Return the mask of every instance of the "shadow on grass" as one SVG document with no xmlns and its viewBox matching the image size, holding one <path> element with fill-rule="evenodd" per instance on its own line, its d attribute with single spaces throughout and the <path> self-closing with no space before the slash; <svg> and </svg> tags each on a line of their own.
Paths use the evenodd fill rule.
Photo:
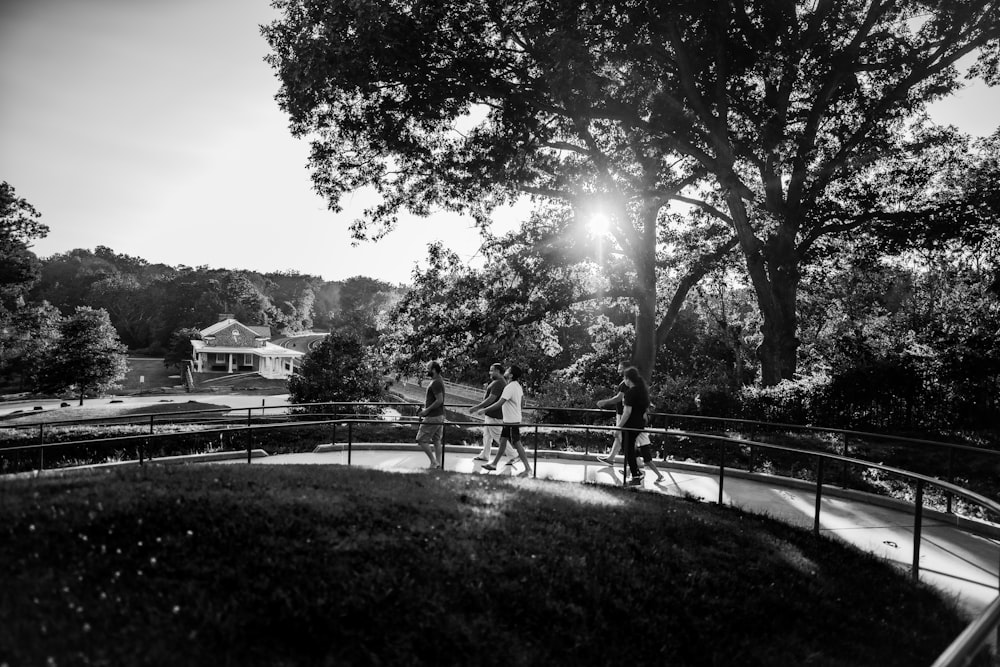
<svg viewBox="0 0 1000 667">
<path fill-rule="evenodd" d="M 172 466 L 0 483 L 0 560 L 15 574 L 0 597 L 0 652 L 10 664 L 89 664 L 409 664 L 458 665 L 579 664 L 902 665 L 928 664 L 964 627 L 954 607 L 871 556 L 768 519 L 664 496 L 604 487 L 446 473 L 400 475 L 365 469 L 299 467 Z"/>
</svg>

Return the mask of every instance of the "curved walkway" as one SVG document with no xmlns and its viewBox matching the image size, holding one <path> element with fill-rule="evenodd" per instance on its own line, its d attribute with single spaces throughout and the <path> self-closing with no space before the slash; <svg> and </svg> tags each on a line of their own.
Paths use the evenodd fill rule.
<svg viewBox="0 0 1000 667">
<path fill-rule="evenodd" d="M 978 614 L 997 597 L 1000 541 L 957 528 L 952 521 L 929 516 L 925 509 L 920 552 L 920 579 L 956 599 L 960 608 L 969 615 Z M 834 496 L 833 487 L 824 486 L 820 523 L 820 531 L 883 558 L 909 572 L 913 559 L 914 510 L 887 506 L 873 497 L 867 502 L 856 493 L 848 497 Z M 815 492 L 785 479 L 727 471 L 723 487 L 723 502 L 750 512 L 762 514 L 808 529 L 814 526 Z M 644 490 L 676 496 L 691 496 L 715 503 L 719 496 L 718 467 L 668 461 L 656 462 L 667 478 L 661 483 L 653 482 L 654 475 L 647 473 Z M 581 455 L 574 458 L 538 458 L 537 479 L 622 485 L 621 456 L 615 468 Z M 390 471 L 409 472 L 427 470 L 427 457 L 414 446 L 407 447 L 398 443 L 366 444 L 354 445 L 350 464 Z M 253 464 L 300 464 L 347 465 L 349 456 L 344 445 L 322 445 L 314 453 L 278 455 L 255 458 Z M 512 475 L 522 471 L 521 465 L 499 468 L 494 474 L 482 469 L 482 463 L 472 460 L 479 447 L 449 447 L 445 456 L 445 469 L 462 473 Z"/>
</svg>

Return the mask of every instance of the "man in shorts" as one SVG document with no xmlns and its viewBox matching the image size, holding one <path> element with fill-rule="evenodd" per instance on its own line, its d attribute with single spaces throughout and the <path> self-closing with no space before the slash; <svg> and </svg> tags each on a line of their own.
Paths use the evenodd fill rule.
<svg viewBox="0 0 1000 667">
<path fill-rule="evenodd" d="M 481 451 L 473 460 L 484 462 L 489 462 L 493 444 L 495 443 L 499 446 L 502 428 L 502 409 L 498 407 L 484 412 L 484 418 L 485 424 L 483 428 L 483 446 Z M 490 375 L 491 381 L 486 388 L 483 400 L 478 404 L 469 409 L 473 414 L 478 410 L 495 404 L 500 398 L 506 383 L 503 376 L 503 367 L 498 363 L 493 363 L 490 368 Z"/>
<path fill-rule="evenodd" d="M 426 391 L 424 408 L 418 412 L 418 416 L 422 419 L 416 437 L 416 442 L 429 458 L 432 468 L 438 468 L 443 457 L 443 436 L 445 416 L 444 408 L 445 400 L 445 390 L 440 362 L 435 361 L 427 363 L 426 374 L 431 379 Z M 432 448 L 431 442 L 435 443 Z"/>
<path fill-rule="evenodd" d="M 505 450 L 508 443 L 512 444 L 526 469 L 518 476 L 527 477 L 533 473 L 525 451 L 521 444 L 519 426 L 522 420 L 522 412 L 523 390 L 519 382 L 522 372 L 518 366 L 512 364 L 505 373 L 506 384 L 498 401 L 475 412 L 486 412 L 498 407 L 501 408 L 503 423 L 499 447 L 493 461 L 481 467 L 485 470 L 494 471 Z"/>
</svg>

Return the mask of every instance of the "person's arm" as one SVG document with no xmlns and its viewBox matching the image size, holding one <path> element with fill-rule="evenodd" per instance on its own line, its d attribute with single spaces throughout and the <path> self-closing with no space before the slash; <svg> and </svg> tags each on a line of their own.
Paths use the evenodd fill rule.
<svg viewBox="0 0 1000 667">
<path fill-rule="evenodd" d="M 470 412 L 474 412 L 490 404 L 493 399 L 493 395 L 488 395 L 484 400 L 477 404 L 469 408 Z"/>
<path fill-rule="evenodd" d="M 619 402 L 623 400 L 624 394 L 620 391 L 614 396 L 606 399 L 598 400 L 596 405 L 600 408 L 604 408 L 610 405 L 614 405 Z"/>
<path fill-rule="evenodd" d="M 486 406 L 472 411 L 483 413 L 490 411 L 496 408 L 500 408 L 506 399 L 501 396 L 494 402 Z"/>
<path fill-rule="evenodd" d="M 431 411 L 444 405 L 444 392 L 442 392 L 435 394 L 435 399 L 430 405 L 423 409 L 418 413 L 420 417 L 424 417 Z"/>
<path fill-rule="evenodd" d="M 620 428 L 624 426 L 632 412 L 632 407 L 626 403 L 623 408 L 623 411 L 619 417 L 617 425 Z"/>
</svg>

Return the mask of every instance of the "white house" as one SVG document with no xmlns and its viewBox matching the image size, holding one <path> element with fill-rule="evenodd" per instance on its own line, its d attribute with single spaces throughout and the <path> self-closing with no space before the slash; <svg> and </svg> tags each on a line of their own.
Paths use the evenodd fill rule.
<svg viewBox="0 0 1000 667">
<path fill-rule="evenodd" d="M 196 372 L 214 372 L 232 373 L 255 372 L 266 378 L 276 379 L 287 378 L 293 373 L 295 360 L 303 356 L 302 352 L 287 349 L 269 342 L 270 328 L 247 326 L 230 316 L 221 316 L 220 321 L 200 331 L 201 340 L 191 340 L 193 369 Z"/>
</svg>

